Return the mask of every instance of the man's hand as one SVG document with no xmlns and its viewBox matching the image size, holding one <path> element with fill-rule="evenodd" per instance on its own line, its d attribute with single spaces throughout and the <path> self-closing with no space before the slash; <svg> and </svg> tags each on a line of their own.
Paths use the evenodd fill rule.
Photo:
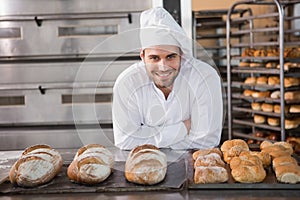
<svg viewBox="0 0 300 200">
<path fill-rule="evenodd" d="M 188 119 L 182 122 L 185 124 L 188 134 L 189 134 L 191 127 L 191 119 Z"/>
</svg>

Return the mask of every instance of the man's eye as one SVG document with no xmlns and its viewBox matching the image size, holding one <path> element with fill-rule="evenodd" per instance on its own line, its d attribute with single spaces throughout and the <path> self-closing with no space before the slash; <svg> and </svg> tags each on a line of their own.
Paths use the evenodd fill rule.
<svg viewBox="0 0 300 200">
<path fill-rule="evenodd" d="M 176 58 L 176 55 L 170 55 L 166 58 L 171 59 L 172 59 Z"/>
<path fill-rule="evenodd" d="M 152 60 L 156 60 L 160 59 L 156 56 L 153 56 L 149 58 Z"/>
</svg>

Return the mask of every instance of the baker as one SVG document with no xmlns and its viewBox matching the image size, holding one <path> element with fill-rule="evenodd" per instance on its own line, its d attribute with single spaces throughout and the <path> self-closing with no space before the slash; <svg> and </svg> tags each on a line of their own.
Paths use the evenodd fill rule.
<svg viewBox="0 0 300 200">
<path fill-rule="evenodd" d="M 193 57 L 190 39 L 187 36 L 183 30 L 166 10 L 162 8 L 153 8 L 142 12 L 140 22 L 140 39 L 142 47 L 140 53 L 141 61 L 132 65 L 120 74 L 115 83 L 113 90 L 113 104 L 112 108 L 113 126 L 115 145 L 121 149 L 130 149 L 142 144 L 151 144 L 161 148 L 181 149 L 202 148 L 210 148 L 218 145 L 220 141 L 222 128 L 223 110 L 221 79 L 217 71 L 208 64 Z"/>
</svg>

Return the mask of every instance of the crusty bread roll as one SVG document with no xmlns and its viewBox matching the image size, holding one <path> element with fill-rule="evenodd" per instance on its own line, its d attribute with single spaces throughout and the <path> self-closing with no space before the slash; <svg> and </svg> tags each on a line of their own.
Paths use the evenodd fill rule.
<svg viewBox="0 0 300 200">
<path fill-rule="evenodd" d="M 300 84 L 299 79 L 300 78 L 289 77 L 285 77 L 284 80 L 284 86 L 287 87 L 298 86 Z"/>
<path fill-rule="evenodd" d="M 222 157 L 222 153 L 220 149 L 218 148 L 211 148 L 207 149 L 201 149 L 196 151 L 192 154 L 193 160 L 195 160 L 200 156 L 208 155 L 208 154 L 212 153 L 216 153 L 221 157 Z"/>
<path fill-rule="evenodd" d="M 292 113 L 300 113 L 300 105 L 291 105 L 289 108 L 289 112 Z"/>
<path fill-rule="evenodd" d="M 261 77 L 257 77 L 256 83 L 259 84 L 267 84 L 268 78 L 265 76 L 259 76 Z"/>
<path fill-rule="evenodd" d="M 281 113 L 281 108 L 280 104 L 275 104 L 274 107 L 274 112 L 277 113 Z M 285 110 L 284 108 L 286 114 L 287 112 L 288 114 L 289 108 L 289 106 L 287 105 L 285 105 Z"/>
<path fill-rule="evenodd" d="M 300 100 L 300 91 L 288 91 L 290 92 L 285 92 L 284 96 L 285 100 Z"/>
<path fill-rule="evenodd" d="M 228 179 L 228 173 L 226 169 L 225 168 L 225 164 L 223 160 L 222 159 L 222 152 L 217 148 L 212 148 L 210 149 L 200 150 L 196 151 L 193 153 L 194 165 L 194 181 L 196 184 L 203 183 L 219 183 L 226 182 Z"/>
<path fill-rule="evenodd" d="M 262 63 L 258 62 L 251 62 L 249 65 L 249 67 L 255 68 L 256 67 L 261 67 L 264 65 Z"/>
<path fill-rule="evenodd" d="M 267 119 L 267 123 L 271 126 L 279 126 L 280 122 L 280 118 L 274 117 L 268 117 Z"/>
<path fill-rule="evenodd" d="M 265 98 L 270 96 L 270 91 L 256 91 L 252 93 L 252 97 L 257 98 Z"/>
<path fill-rule="evenodd" d="M 126 161 L 125 168 L 125 176 L 128 181 L 139 184 L 147 185 L 151 185 L 156 184 L 160 182 L 165 178 L 167 170 L 167 162 L 166 155 L 153 145 L 145 144 L 146 145 L 137 146 L 136 148 L 132 149 Z"/>
<path fill-rule="evenodd" d="M 107 149 L 103 146 L 98 144 L 89 144 L 80 148 L 77 152 L 73 160 L 69 166 L 67 172 L 67 174 L 70 180 L 78 183 L 90 185 L 95 184 L 102 182 L 108 178 L 112 171 L 114 164 L 114 159 L 112 153 Z"/>
<path fill-rule="evenodd" d="M 296 154 L 300 154 L 300 137 L 288 136 L 290 137 L 287 137 L 286 141 L 292 145 L 293 149 Z"/>
<path fill-rule="evenodd" d="M 293 129 L 298 127 L 299 125 L 299 120 L 297 119 L 285 119 L 285 129 Z"/>
<path fill-rule="evenodd" d="M 255 77 L 247 77 L 244 81 L 245 84 L 252 84 L 250 85 L 256 84 L 256 82 L 257 78 Z"/>
<path fill-rule="evenodd" d="M 261 109 L 261 103 L 257 102 L 252 102 L 251 105 L 252 110 L 260 111 Z"/>
<path fill-rule="evenodd" d="M 273 143 L 269 141 L 263 141 L 260 145 L 260 147 L 261 151 L 269 154 L 272 158 L 273 159 L 277 157 L 286 156 L 290 156 L 293 152 L 293 150 L 292 145 L 286 142 L 277 142 Z"/>
<path fill-rule="evenodd" d="M 275 62 L 269 62 L 266 64 L 266 68 L 276 68 L 277 67 L 277 63 Z"/>
<path fill-rule="evenodd" d="M 256 91 L 246 89 L 245 91 L 244 89 L 243 95 L 249 97 L 247 96 L 252 96 L 252 94 Z"/>
<path fill-rule="evenodd" d="M 254 57 L 263 57 L 267 56 L 267 50 L 265 49 L 256 49 L 253 54 Z"/>
<path fill-rule="evenodd" d="M 225 167 L 225 164 L 220 155 L 216 153 L 209 153 L 211 154 L 203 155 L 199 155 L 196 159 L 194 163 L 194 168 L 198 167 L 199 166 L 206 166 L 204 167 L 212 166 L 216 166 Z"/>
<path fill-rule="evenodd" d="M 273 104 L 266 103 L 262 103 L 261 108 L 264 112 L 273 112 Z"/>
<path fill-rule="evenodd" d="M 239 157 L 241 157 L 245 156 L 245 159 L 247 159 L 249 155 L 256 156 L 262 161 L 263 167 L 265 167 L 265 168 L 269 166 L 270 166 L 271 162 L 271 155 L 270 157 L 269 153 L 258 151 L 244 151 L 240 153 Z"/>
<path fill-rule="evenodd" d="M 266 117 L 264 116 L 255 114 L 254 117 L 254 123 L 258 124 L 262 124 L 266 122 Z"/>
<path fill-rule="evenodd" d="M 207 167 L 203 166 L 199 166 L 195 168 L 194 177 L 194 181 L 197 185 L 198 184 L 204 183 L 202 184 L 211 183 L 222 183 L 227 181 L 229 177 L 228 174 L 227 170 L 223 167 L 217 166 L 213 166 Z"/>
<path fill-rule="evenodd" d="M 249 67 L 250 63 L 248 62 L 243 62 L 243 61 L 239 63 L 239 67 Z"/>
<path fill-rule="evenodd" d="M 25 187 L 33 187 L 37 186 L 42 185 L 49 182 L 57 175 L 58 175 L 61 170 L 63 162 L 62 158 L 59 152 L 53 149 L 49 145 L 39 144 L 27 148 L 24 150 L 20 158 L 15 162 L 10 171 L 9 176 L 10 182 L 15 185 Z"/>
<path fill-rule="evenodd" d="M 230 162 L 231 174 L 235 181 L 243 183 L 256 183 L 261 182 L 265 179 L 266 175 L 266 171 L 264 169 L 262 162 L 257 156 L 249 154 L 243 154 L 245 155 L 234 157 L 232 158 Z"/>
<path fill-rule="evenodd" d="M 269 76 L 268 79 L 268 85 L 279 85 L 280 83 L 280 78 L 277 76 Z"/>
<path fill-rule="evenodd" d="M 224 141 L 222 145 L 221 146 L 221 150 L 223 154 L 223 158 L 226 163 L 230 163 L 230 161 L 233 157 L 238 156 L 243 151 L 249 151 L 249 147 L 247 143 L 244 140 L 240 139 L 231 139 L 233 140 L 228 140 Z"/>
<path fill-rule="evenodd" d="M 271 98 L 275 99 L 279 99 L 280 97 L 280 91 L 273 91 L 270 95 Z"/>
<path fill-rule="evenodd" d="M 272 166 L 275 173 L 276 177 L 279 182 L 287 183 L 291 183 L 292 184 L 300 182 L 300 167 L 299 167 L 297 162 L 296 159 L 290 156 L 283 156 L 275 158 L 274 158 L 272 162 Z"/>
</svg>

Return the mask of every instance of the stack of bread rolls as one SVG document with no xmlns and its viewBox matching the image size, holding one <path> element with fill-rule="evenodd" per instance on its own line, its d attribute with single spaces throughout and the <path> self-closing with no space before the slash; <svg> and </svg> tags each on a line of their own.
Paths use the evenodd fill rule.
<svg viewBox="0 0 300 200">
<path fill-rule="evenodd" d="M 73 160 L 69 166 L 67 172 L 69 179 L 74 182 L 88 185 L 95 184 L 102 182 L 107 179 L 112 172 L 113 167 L 114 163 L 114 159 L 112 153 L 107 149 L 103 146 L 98 144 L 89 144 L 80 148 L 77 152 Z"/>
<path fill-rule="evenodd" d="M 125 164 L 125 176 L 128 181 L 139 184 L 148 185 L 153 185 L 163 181 L 166 175 L 167 169 L 167 161 L 166 156 L 160 149 L 153 145 L 147 144 L 138 146 L 131 150 Z"/>
<path fill-rule="evenodd" d="M 49 182 L 57 175 L 58 175 L 62 168 L 63 163 L 62 158 L 59 152 L 52 148 L 48 145 L 42 144 L 31 146 L 25 149 L 22 154 L 20 158 L 15 162 L 10 171 L 9 176 L 10 182 L 15 185 L 25 187 L 33 187 L 42 185 Z"/>
<path fill-rule="evenodd" d="M 222 152 L 217 148 L 210 148 L 212 149 L 207 149 L 195 151 L 192 156 L 193 156 L 194 164 L 194 181 L 196 184 L 205 183 L 219 183 L 226 182 L 228 179 L 228 173 L 225 167 L 225 163 L 222 159 Z"/>
<path fill-rule="evenodd" d="M 300 167 L 297 162 L 292 156 L 293 152 L 293 149 L 291 144 L 287 142 L 278 142 L 272 143 L 268 141 L 265 141 L 261 143 L 260 147 L 262 152 L 265 152 L 270 154 L 272 158 L 272 167 L 275 173 L 276 177 L 279 182 L 288 183 L 292 184 L 300 182 Z"/>
</svg>

